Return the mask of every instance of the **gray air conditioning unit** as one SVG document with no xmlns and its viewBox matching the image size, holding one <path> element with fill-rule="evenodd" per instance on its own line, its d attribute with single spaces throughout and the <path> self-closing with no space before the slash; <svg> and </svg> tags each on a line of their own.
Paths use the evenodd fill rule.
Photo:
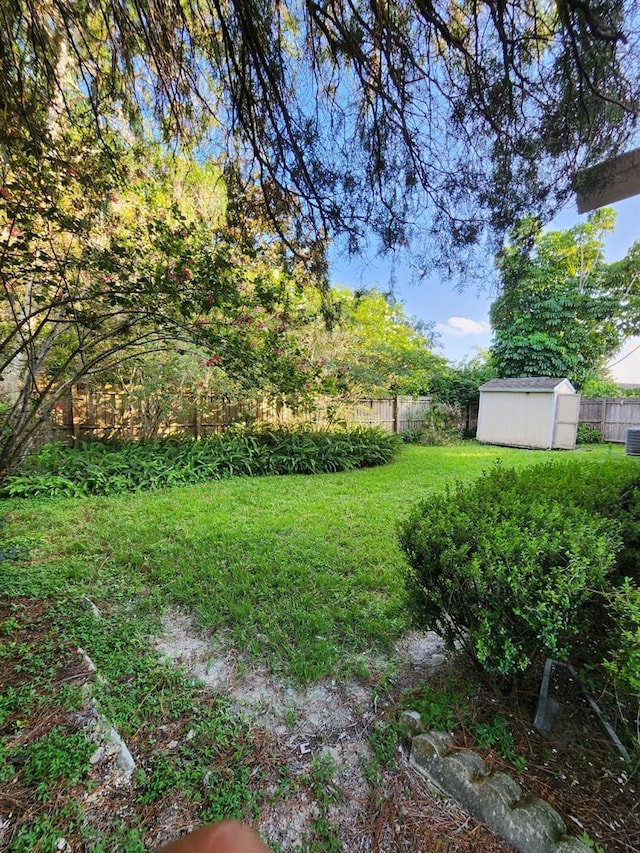
<svg viewBox="0 0 640 853">
<path fill-rule="evenodd" d="M 628 428 L 626 436 L 626 455 L 635 456 L 640 456 L 640 428 Z"/>
</svg>

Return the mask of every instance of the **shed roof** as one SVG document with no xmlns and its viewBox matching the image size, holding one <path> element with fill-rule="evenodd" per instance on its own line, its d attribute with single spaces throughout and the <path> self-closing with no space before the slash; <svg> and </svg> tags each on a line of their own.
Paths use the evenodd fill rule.
<svg viewBox="0 0 640 853">
<path fill-rule="evenodd" d="M 539 377 L 526 377 L 520 378 L 493 379 L 480 386 L 480 391 L 531 392 L 553 392 L 560 385 L 564 383 L 574 390 L 570 382 L 565 378 Z"/>
</svg>

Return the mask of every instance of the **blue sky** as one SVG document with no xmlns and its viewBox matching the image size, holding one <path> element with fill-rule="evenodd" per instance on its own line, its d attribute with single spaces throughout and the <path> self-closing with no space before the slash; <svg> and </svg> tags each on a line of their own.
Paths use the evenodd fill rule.
<svg viewBox="0 0 640 853">
<path fill-rule="evenodd" d="M 451 361 L 458 362 L 473 356 L 480 350 L 488 348 L 491 338 L 489 319 L 489 309 L 493 296 L 488 292 L 478 292 L 475 284 L 460 293 L 456 291 L 450 283 L 432 279 L 422 285 L 408 284 L 408 277 L 403 281 L 402 270 L 395 270 L 395 292 L 409 314 L 427 322 L 434 322 L 439 336 L 439 351 Z M 375 287 L 383 291 L 389 290 L 390 265 L 379 261 L 368 262 L 360 258 L 350 263 L 336 262 L 332 265 L 332 283 L 352 288 Z M 615 232 L 607 237 L 605 247 L 606 260 L 615 261 L 623 257 L 636 239 L 640 239 L 640 197 L 635 197 L 612 205 L 618 212 Z M 619 382 L 640 382 L 640 338 L 631 338 L 614 360 L 616 364 L 610 369 L 614 377 Z M 565 229 L 586 220 L 587 214 L 579 215 L 574 203 L 560 213 L 547 227 L 551 230 Z"/>
</svg>

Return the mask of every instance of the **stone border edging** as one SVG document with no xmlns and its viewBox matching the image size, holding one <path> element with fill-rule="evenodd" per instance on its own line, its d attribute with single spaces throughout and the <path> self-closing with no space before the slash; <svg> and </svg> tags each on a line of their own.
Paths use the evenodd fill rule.
<svg viewBox="0 0 640 853">
<path fill-rule="evenodd" d="M 90 703 L 89 708 L 88 719 L 84 727 L 85 733 L 89 739 L 99 744 L 90 759 L 90 764 L 95 765 L 107 758 L 115 756 L 115 765 L 125 783 L 129 783 L 136 768 L 136 763 L 127 745 L 118 732 L 99 711 L 89 682 L 85 687 L 85 694 Z M 83 659 L 90 673 L 95 673 L 96 682 L 103 684 L 107 683 L 105 677 L 97 670 L 97 666 L 82 647 L 78 647 L 77 652 Z M 99 609 L 89 598 L 85 597 L 83 602 L 95 619 L 101 619 L 102 615 Z"/>
<path fill-rule="evenodd" d="M 593 853 L 587 845 L 568 834 L 566 826 L 559 813 L 543 800 L 527 794 L 518 783 L 505 773 L 490 771 L 483 759 L 472 750 L 455 748 L 452 740 L 447 734 L 433 731 L 425 732 L 418 712 L 404 712 L 399 719 L 412 736 L 410 762 L 418 771 L 460 804 L 464 810 L 506 840 L 522 853 Z"/>
</svg>

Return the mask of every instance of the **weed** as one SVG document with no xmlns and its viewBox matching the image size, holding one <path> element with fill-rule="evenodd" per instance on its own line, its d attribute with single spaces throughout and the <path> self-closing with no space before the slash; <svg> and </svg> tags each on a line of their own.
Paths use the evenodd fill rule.
<svg viewBox="0 0 640 853">
<path fill-rule="evenodd" d="M 144 641 L 149 623 L 121 610 L 98 618 L 88 613 L 82 602 L 65 598 L 48 604 L 46 613 L 34 618 L 13 643 L 10 651 L 31 682 L 28 688 L 9 685 L 0 700 L 0 780 L 10 781 L 16 775 L 42 809 L 45 818 L 26 820 L 14 829 L 10 850 L 52 849 L 50 837 L 77 838 L 82 822 L 69 812 L 64 823 L 61 805 L 80 783 L 88 784 L 89 757 L 95 748 L 82 732 L 60 722 L 37 739 L 18 744 L 18 737 L 29 732 L 46 704 L 47 715 L 65 721 L 87 701 L 79 685 L 65 682 L 67 670 L 60 670 L 60 662 L 78 660 L 68 649 L 81 643 L 107 679 L 93 685 L 99 706 L 126 739 L 135 733 L 139 745 L 136 760 L 143 770 L 135 776 L 136 796 L 131 805 L 143 813 L 149 806 L 175 796 L 177 790 L 192 806 L 201 822 L 227 817 L 245 818 L 256 813 L 256 780 L 250 774 L 255 748 L 247 725 L 230 711 L 225 703 L 202 695 L 199 686 L 158 659 Z M 129 825 L 86 832 L 93 838 L 91 849 L 135 851 L 144 849 L 144 833 Z M 155 738 L 170 725 L 180 743 L 176 748 L 154 747 Z M 8 672 L 17 669 L 7 660 Z M 47 810 L 57 810 L 46 820 Z"/>
<path fill-rule="evenodd" d="M 20 626 L 19 622 L 16 618 L 12 617 L 1 622 L 0 623 L 0 636 L 4 636 L 7 637 L 14 633 Z"/>
<path fill-rule="evenodd" d="M 576 443 L 580 445 L 591 444 L 602 444 L 604 441 L 601 429 L 588 424 L 579 423 L 577 428 Z"/>
<path fill-rule="evenodd" d="M 420 713 L 422 721 L 425 727 L 444 732 L 451 732 L 459 724 L 460 720 L 466 717 L 470 710 L 468 702 L 464 696 L 459 692 L 450 688 L 438 689 L 425 688 L 423 692 L 412 700 L 412 708 Z"/>
<path fill-rule="evenodd" d="M 5 784 L 10 781 L 15 774 L 15 767 L 10 763 L 9 756 L 9 752 L 4 741 L 0 740 L 0 785 Z"/>
<path fill-rule="evenodd" d="M 250 787 L 249 768 L 245 766 L 235 766 L 232 772 L 230 768 L 224 776 L 216 772 L 216 779 L 207 780 L 206 795 L 201 814 L 203 822 L 208 823 L 230 818 L 240 819 L 244 816 L 257 814 L 257 800 Z"/>
<path fill-rule="evenodd" d="M 457 444 L 462 441 L 462 430 L 458 422 L 459 416 L 455 407 L 434 401 L 428 411 L 420 413 L 420 422 L 418 426 L 402 434 L 402 438 L 405 442 L 433 446 Z"/>
<path fill-rule="evenodd" d="M 325 816 L 321 815 L 313 819 L 311 827 L 312 831 L 308 841 L 308 845 L 306 849 L 310 853 L 341 853 L 343 846 L 334 828 Z"/>
<path fill-rule="evenodd" d="M 592 839 L 590 835 L 585 831 L 579 837 L 578 835 L 578 840 L 596 853 L 605 853 L 604 848 Z"/>
<path fill-rule="evenodd" d="M 334 782 L 335 764 L 333 757 L 330 753 L 324 753 L 314 758 L 309 771 L 300 781 L 308 786 L 315 797 L 318 813 L 311 823 L 311 830 L 306 840 L 306 849 L 312 853 L 338 853 L 343 849 L 341 843 L 329 818 L 329 807 L 340 799 L 340 793 Z"/>
<path fill-rule="evenodd" d="M 51 816 L 45 814 L 37 817 L 26 825 L 20 828 L 18 832 L 8 846 L 8 853 L 32 853 L 36 850 L 44 850 L 51 851 L 56 850 L 56 844 L 61 835 L 59 822 L 54 820 Z"/>
<path fill-rule="evenodd" d="M 51 787 L 60 782 L 70 785 L 77 784 L 89 769 L 89 758 L 92 748 L 81 731 L 70 732 L 57 725 L 49 732 L 24 749 L 24 763 L 23 772 L 26 783 L 35 786 L 36 795 L 43 801 L 49 797 Z"/>
<path fill-rule="evenodd" d="M 84 849 L 91 850 L 91 853 L 145 853 L 147 849 L 143 839 L 144 831 L 140 826 L 129 826 L 124 823 L 118 823 L 108 829 L 99 831 L 89 827 L 83 827 L 82 833 L 84 845 Z"/>
<path fill-rule="evenodd" d="M 154 752 L 149 759 L 152 768 L 148 772 L 140 771 L 136 777 L 136 786 L 138 790 L 137 801 L 144 805 L 158 801 L 165 795 L 179 789 L 187 798 L 193 798 L 202 783 L 203 775 L 198 769 L 163 752 Z"/>
<path fill-rule="evenodd" d="M 472 725 L 472 731 L 476 741 L 480 747 L 494 749 L 520 772 L 526 770 L 526 760 L 514 751 L 514 740 L 506 719 L 501 715 L 497 715 L 489 722 L 477 722 Z"/>
<path fill-rule="evenodd" d="M 422 723 L 426 728 L 446 732 L 451 732 L 462 729 L 474 738 L 479 747 L 487 749 L 495 749 L 503 758 L 511 763 L 517 770 L 522 771 L 526 768 L 526 762 L 522 756 L 517 755 L 514 749 L 514 740 L 505 716 L 495 715 L 489 722 L 473 720 L 471 702 L 460 692 L 449 685 L 439 689 L 425 688 L 419 693 L 405 700 L 408 707 L 420 713 Z"/>
<path fill-rule="evenodd" d="M 333 757 L 330 753 L 325 753 L 315 756 L 310 766 L 309 772 L 301 778 L 301 782 L 309 787 L 321 809 L 327 806 L 338 798 L 338 792 L 335 787 L 333 779 L 335 771 L 335 761 Z"/>
<path fill-rule="evenodd" d="M 393 769 L 397 767 L 396 749 L 403 733 L 402 727 L 395 723 L 383 722 L 374 727 L 369 736 L 368 741 L 371 751 L 371 756 L 361 762 L 366 782 L 373 788 L 379 785 L 381 778 L 381 771 L 385 769 Z"/>
</svg>

